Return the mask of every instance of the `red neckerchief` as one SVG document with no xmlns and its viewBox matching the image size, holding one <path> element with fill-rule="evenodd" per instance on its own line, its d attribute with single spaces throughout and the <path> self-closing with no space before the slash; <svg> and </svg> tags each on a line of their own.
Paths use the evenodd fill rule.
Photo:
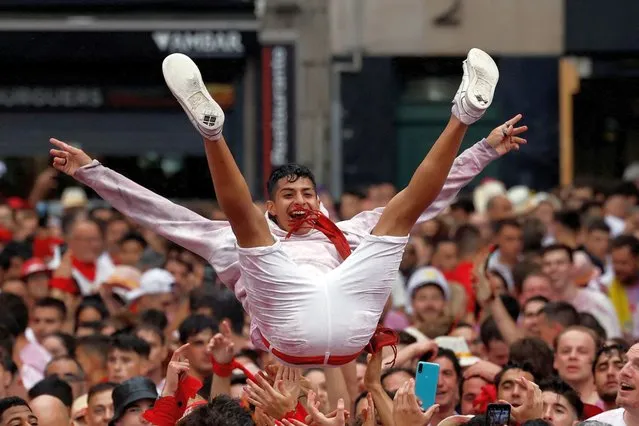
<svg viewBox="0 0 639 426">
<path fill-rule="evenodd" d="M 72 264 L 74 268 L 90 281 L 95 280 L 97 267 L 95 262 L 83 262 L 79 260 L 72 256 Z"/>
<path fill-rule="evenodd" d="M 487 384 L 481 388 L 480 394 L 474 399 L 473 403 L 473 407 L 478 414 L 482 414 L 486 412 L 489 404 L 496 402 L 497 398 L 497 391 L 495 385 L 491 384 Z"/>
<path fill-rule="evenodd" d="M 320 231 L 333 243 L 342 259 L 346 259 L 351 253 L 351 248 L 342 231 L 326 216 L 321 211 L 300 207 L 306 214 L 300 218 L 294 218 L 289 221 L 291 228 L 286 238 L 290 238 L 291 235 L 299 230 L 304 225 L 308 225 L 312 228 Z"/>
</svg>

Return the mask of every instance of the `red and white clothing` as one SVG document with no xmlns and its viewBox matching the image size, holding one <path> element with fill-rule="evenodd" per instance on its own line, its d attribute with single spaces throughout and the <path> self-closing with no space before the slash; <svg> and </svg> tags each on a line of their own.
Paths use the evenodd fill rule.
<svg viewBox="0 0 639 426">
<path fill-rule="evenodd" d="M 72 258 L 72 278 L 53 277 L 50 282 L 50 287 L 59 289 L 76 294 L 78 293 L 84 296 L 97 293 L 99 286 L 107 280 L 114 271 L 115 266 L 107 252 L 102 254 L 95 262 L 82 262 L 75 258 Z M 51 270 L 55 270 L 60 265 L 61 257 L 58 248 L 56 248 L 54 256 L 49 265 Z"/>
<path fill-rule="evenodd" d="M 271 231 L 276 241 L 273 246 L 250 249 L 239 248 L 228 221 L 209 221 L 188 209 L 173 203 L 94 161 L 74 174 L 76 179 L 90 187 L 124 215 L 206 259 L 214 268 L 222 282 L 233 290 L 252 319 L 251 334 L 253 344 L 260 349 L 267 349 L 263 337 L 277 350 L 290 355 L 299 354 L 321 356 L 358 353 L 370 340 L 390 291 L 407 239 L 403 237 L 376 237 L 369 234 L 381 216 L 383 208 L 363 212 L 350 219 L 336 224 L 345 235 L 353 254 L 343 262 L 332 242 L 320 231 L 314 230 L 304 235 L 296 235 L 286 238 L 287 232 L 268 219 Z M 463 152 L 455 161 L 444 186 L 438 197 L 421 216 L 419 222 L 432 219 L 451 203 L 459 191 L 487 165 L 500 155 L 483 139 Z"/>
</svg>

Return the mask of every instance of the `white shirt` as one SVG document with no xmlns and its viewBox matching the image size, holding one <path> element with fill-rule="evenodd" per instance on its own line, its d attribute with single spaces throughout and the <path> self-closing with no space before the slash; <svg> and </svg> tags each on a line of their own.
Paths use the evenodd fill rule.
<svg viewBox="0 0 639 426">
<path fill-rule="evenodd" d="M 245 286 L 240 267 L 236 239 L 228 221 L 209 220 L 150 191 L 94 160 L 91 164 L 82 167 L 73 175 L 77 180 L 93 189 L 116 209 L 136 222 L 207 260 L 214 268 L 220 280 L 234 292 L 246 311 L 250 313 Z M 272 234 L 283 243 L 282 248 L 288 257 L 310 276 L 324 274 L 336 268 L 342 261 L 334 245 L 322 232 L 315 230 L 303 235 L 292 235 L 287 238 L 287 232 L 278 227 L 273 221 L 267 220 Z M 419 218 L 418 223 L 433 219 L 450 204 L 462 188 L 493 160 L 500 156 L 484 139 L 459 155 L 455 160 L 443 188 L 437 198 Z M 364 237 L 369 234 L 381 216 L 383 207 L 363 212 L 349 220 L 335 223 L 345 236 L 352 250 L 356 249 Z"/>
<path fill-rule="evenodd" d="M 593 417 L 587 420 L 596 420 L 601 422 L 610 424 L 612 426 L 628 426 L 624 419 L 625 409 L 623 408 L 618 408 L 618 409 L 606 411 Z"/>
<path fill-rule="evenodd" d="M 605 295 L 598 291 L 593 290 L 589 288 L 583 288 L 578 290 L 577 296 L 571 302 L 578 312 L 584 312 L 592 314 L 595 317 L 606 332 L 607 338 L 612 338 L 621 337 L 621 326 L 614 306 L 610 300 Z"/>
</svg>

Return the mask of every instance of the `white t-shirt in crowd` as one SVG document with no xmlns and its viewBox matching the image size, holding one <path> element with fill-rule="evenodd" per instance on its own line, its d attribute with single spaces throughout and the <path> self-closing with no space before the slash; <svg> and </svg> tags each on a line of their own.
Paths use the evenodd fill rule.
<svg viewBox="0 0 639 426">
<path fill-rule="evenodd" d="M 625 410 L 623 407 L 618 409 L 606 411 L 593 417 L 587 420 L 596 420 L 601 422 L 610 424 L 612 426 L 628 426 L 624 419 Z"/>
</svg>

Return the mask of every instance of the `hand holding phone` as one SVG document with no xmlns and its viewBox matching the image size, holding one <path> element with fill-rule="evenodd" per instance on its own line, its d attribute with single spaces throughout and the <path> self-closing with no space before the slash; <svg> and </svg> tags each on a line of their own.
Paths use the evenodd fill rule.
<svg viewBox="0 0 639 426">
<path fill-rule="evenodd" d="M 418 362 L 415 383 L 415 393 L 421 402 L 421 406 L 423 409 L 427 409 L 435 404 L 435 400 L 440 369 L 439 364 L 427 362 Z"/>
<path fill-rule="evenodd" d="M 489 404 L 487 409 L 486 416 L 486 426 L 507 426 L 510 422 L 511 410 L 511 406 L 508 404 Z"/>
</svg>

